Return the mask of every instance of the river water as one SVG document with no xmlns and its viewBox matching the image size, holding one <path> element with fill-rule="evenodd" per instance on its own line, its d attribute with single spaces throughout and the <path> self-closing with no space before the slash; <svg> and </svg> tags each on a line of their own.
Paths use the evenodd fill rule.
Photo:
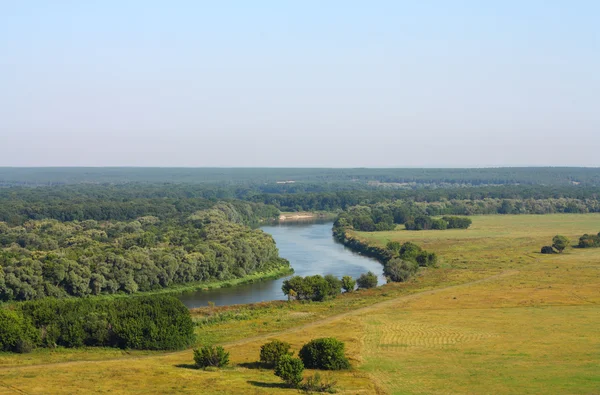
<svg viewBox="0 0 600 395">
<path fill-rule="evenodd" d="M 383 266 L 376 260 L 354 253 L 339 243 L 335 242 L 332 233 L 332 222 L 300 222 L 298 223 L 284 223 L 276 225 L 261 227 L 263 231 L 272 235 L 279 249 L 280 256 L 289 260 L 295 271 L 294 275 L 304 276 L 333 274 L 337 277 L 349 275 L 356 279 L 360 274 L 371 271 L 379 275 L 379 284 L 386 283 L 383 274 Z M 288 277 L 272 280 L 267 280 L 250 284 L 245 284 L 232 287 L 186 293 L 178 296 L 188 308 L 207 306 L 209 301 L 219 305 L 243 304 L 274 300 L 282 300 L 286 299 L 281 289 L 283 281 Z"/>
</svg>

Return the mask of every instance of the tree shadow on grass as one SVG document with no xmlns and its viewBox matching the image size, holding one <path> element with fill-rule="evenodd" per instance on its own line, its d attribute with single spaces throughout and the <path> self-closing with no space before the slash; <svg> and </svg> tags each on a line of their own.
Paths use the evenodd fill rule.
<svg viewBox="0 0 600 395">
<path fill-rule="evenodd" d="M 197 370 L 200 369 L 194 364 L 178 364 L 174 367 L 181 368 Z"/>
<path fill-rule="evenodd" d="M 250 380 L 246 382 L 254 386 L 265 388 L 274 388 L 289 389 L 290 387 L 284 383 L 268 383 Z"/>
<path fill-rule="evenodd" d="M 245 362 L 247 363 L 242 363 L 238 364 L 238 366 L 249 369 L 266 369 L 270 368 L 266 365 L 260 362 Z"/>
</svg>

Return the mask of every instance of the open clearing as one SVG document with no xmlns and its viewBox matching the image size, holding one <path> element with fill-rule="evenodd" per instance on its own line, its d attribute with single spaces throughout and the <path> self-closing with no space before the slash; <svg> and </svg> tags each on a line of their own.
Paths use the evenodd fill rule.
<svg viewBox="0 0 600 395">
<path fill-rule="evenodd" d="M 221 371 L 202 371 L 188 368 L 193 359 L 191 350 L 167 354 L 135 353 L 101 350 L 74 350 L 42 351 L 24 355 L 0 354 L 0 393 L 146 393 L 261 394 L 298 392 L 283 387 L 270 370 L 257 369 L 251 363 L 257 360 L 260 346 L 268 339 L 277 338 L 290 342 L 295 352 L 307 341 L 315 337 L 335 336 L 345 341 L 354 369 L 330 374 L 338 381 L 339 393 L 382 393 L 415 394 L 440 393 L 547 393 L 600 394 L 600 249 L 568 249 L 563 254 L 541 255 L 538 250 L 556 234 L 566 235 L 575 243 L 580 234 L 600 232 L 600 214 L 558 215 L 474 216 L 471 229 L 412 232 L 401 230 L 390 232 L 358 233 L 359 237 L 384 246 L 390 240 L 413 241 L 440 255 L 440 268 L 423 270 L 420 276 L 405 284 L 391 284 L 376 290 L 344 296 L 330 302 L 306 304 L 275 304 L 261 308 L 241 318 L 200 328 L 200 342 L 225 344 L 231 353 L 232 367 Z"/>
</svg>

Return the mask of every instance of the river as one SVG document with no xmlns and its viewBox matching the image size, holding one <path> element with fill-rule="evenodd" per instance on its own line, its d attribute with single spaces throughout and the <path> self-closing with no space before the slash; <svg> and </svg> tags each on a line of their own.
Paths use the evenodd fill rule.
<svg viewBox="0 0 600 395">
<path fill-rule="evenodd" d="M 386 281 L 383 275 L 383 266 L 376 260 L 354 253 L 341 244 L 336 242 L 332 235 L 332 222 L 294 222 L 261 227 L 263 231 L 272 235 L 279 249 L 280 256 L 289 260 L 295 271 L 294 275 L 306 276 L 319 274 L 320 275 L 332 274 L 338 277 L 349 275 L 356 279 L 360 274 L 371 271 L 378 275 L 380 285 Z M 267 280 L 250 284 L 245 284 L 232 287 L 185 293 L 179 296 L 183 303 L 189 308 L 208 306 L 209 301 L 219 305 L 243 304 L 274 300 L 285 300 L 286 298 L 281 289 L 283 281 L 288 277 L 272 280 Z"/>
</svg>

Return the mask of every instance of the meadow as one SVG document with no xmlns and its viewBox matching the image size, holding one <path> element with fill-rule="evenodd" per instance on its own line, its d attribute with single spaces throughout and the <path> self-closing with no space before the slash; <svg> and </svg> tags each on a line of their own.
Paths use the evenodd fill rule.
<svg viewBox="0 0 600 395">
<path fill-rule="evenodd" d="M 355 292 L 324 303 L 275 302 L 257 305 L 192 310 L 201 344 L 222 344 L 231 354 L 231 367 L 218 371 L 192 370 L 192 350 L 167 353 L 132 352 L 115 350 L 43 350 L 21 355 L 0 354 L 0 393 L 154 393 L 253 394 L 298 393 L 293 389 L 286 389 L 271 371 L 256 367 L 260 346 L 269 339 L 277 338 L 289 342 L 295 352 L 311 338 L 333 336 L 345 341 L 353 367 L 351 371 L 331 373 L 331 377 L 338 381 L 338 393 L 365 394 L 495 393 L 500 394 L 548 393 L 591 394 L 600 393 L 600 249 L 568 248 L 563 254 L 543 255 L 538 252 L 556 234 L 566 235 L 575 245 L 579 235 L 600 232 L 600 214 L 554 214 L 474 216 L 471 228 L 436 231 L 407 231 L 399 227 L 394 231 L 365 233 L 359 231 L 355 235 L 373 244 L 384 245 L 389 241 L 412 241 L 439 255 L 439 267 L 423 269 L 410 282 L 389 284 L 373 290 Z"/>
</svg>

